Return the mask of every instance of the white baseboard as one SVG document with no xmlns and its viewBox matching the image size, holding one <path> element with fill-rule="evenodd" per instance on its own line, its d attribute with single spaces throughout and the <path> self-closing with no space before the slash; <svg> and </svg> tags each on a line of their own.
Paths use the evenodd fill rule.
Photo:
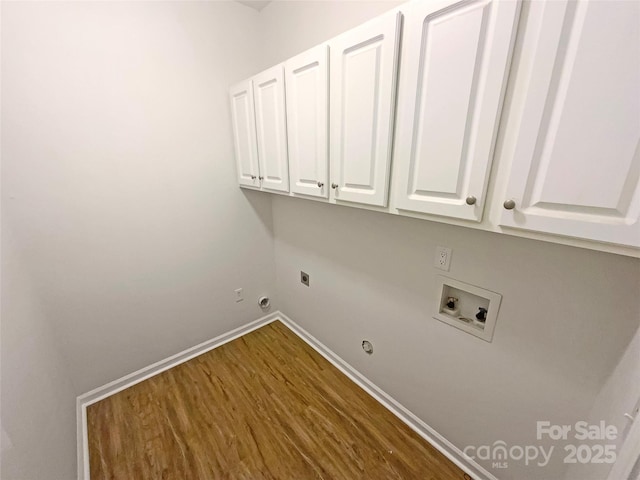
<svg viewBox="0 0 640 480">
<path fill-rule="evenodd" d="M 278 311 L 170 357 L 77 397 L 78 476 L 79 480 L 89 480 L 89 460 L 86 409 L 90 405 L 173 367 L 277 320 L 282 322 L 304 341 L 379 402 L 471 477 L 478 480 L 498 480 L 493 475 L 477 463 L 465 456 L 463 452 L 381 389 L 288 317 L 283 312 Z"/>
<path fill-rule="evenodd" d="M 77 446 L 78 480 L 90 480 L 87 420 L 86 411 L 88 406 L 169 369 L 264 326 L 280 318 L 280 312 L 275 312 L 228 332 L 155 363 L 88 392 L 77 397 L 76 405 L 77 423 Z"/>
<path fill-rule="evenodd" d="M 497 478 L 476 462 L 464 455 L 462 451 L 431 427 L 424 422 L 392 397 L 377 386 L 339 356 L 284 314 L 279 312 L 280 320 L 303 340 L 337 368 L 384 406 L 408 426 L 469 475 L 472 479 L 481 480 L 497 480 Z"/>
</svg>

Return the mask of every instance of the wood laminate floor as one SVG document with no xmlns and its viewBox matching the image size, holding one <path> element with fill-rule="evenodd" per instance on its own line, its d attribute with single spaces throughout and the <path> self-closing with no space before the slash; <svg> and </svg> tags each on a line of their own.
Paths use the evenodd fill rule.
<svg viewBox="0 0 640 480">
<path fill-rule="evenodd" d="M 463 472 L 281 323 L 274 322 L 257 330 L 92 405 L 87 409 L 91 479 L 174 479 L 178 480 L 241 479 L 253 480 L 268 479 L 378 479 L 463 480 Z"/>
</svg>

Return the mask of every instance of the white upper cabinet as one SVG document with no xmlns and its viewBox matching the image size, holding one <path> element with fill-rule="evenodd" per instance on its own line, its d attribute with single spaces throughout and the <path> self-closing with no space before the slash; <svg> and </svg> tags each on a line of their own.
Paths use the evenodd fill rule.
<svg viewBox="0 0 640 480">
<path fill-rule="evenodd" d="M 260 173 L 261 189 L 283 192 L 289 192 L 289 181 L 286 120 L 284 74 L 282 64 L 267 70 L 253 77 L 255 108 L 255 116 Z"/>
<path fill-rule="evenodd" d="M 394 205 L 397 209 L 481 221 L 501 105 L 506 83 L 508 66 L 519 12 L 519 2 L 498 0 L 477 0 L 462 2 L 455 0 L 415 2 L 406 11 L 403 40 L 394 163 Z"/>
<path fill-rule="evenodd" d="M 287 106 L 287 126 L 289 153 L 290 187 L 292 193 L 328 198 L 329 187 L 328 180 L 329 163 L 328 122 L 329 101 L 328 94 L 329 83 L 328 70 L 328 46 L 321 45 L 295 57 L 285 62 L 285 75 Z"/>
<path fill-rule="evenodd" d="M 387 202 L 392 140 L 399 39 L 401 24 L 401 14 L 394 11 L 349 31 L 330 41 L 330 115 L 332 200 L 353 202 L 377 206 L 386 206 Z"/>
<path fill-rule="evenodd" d="M 238 180 L 240 185 L 259 188 L 259 171 L 253 95 L 253 88 L 251 79 L 230 87 L 230 102 L 234 139 L 234 143 Z"/>
<path fill-rule="evenodd" d="M 630 246 L 640 246 L 640 188 L 640 1 L 584 1 L 568 1 L 531 2 L 528 23 L 532 36 L 523 52 L 524 102 L 506 195 L 501 225 Z"/>
<path fill-rule="evenodd" d="M 230 98 L 239 185 L 281 194 L 404 215 L 640 257 L 640 0 L 414 0 L 230 88 Z M 494 150 L 500 151 L 499 163 L 492 165 Z M 505 112 L 501 120 L 502 103 L 508 90 Z M 501 144 L 495 147 L 499 129 Z"/>
</svg>

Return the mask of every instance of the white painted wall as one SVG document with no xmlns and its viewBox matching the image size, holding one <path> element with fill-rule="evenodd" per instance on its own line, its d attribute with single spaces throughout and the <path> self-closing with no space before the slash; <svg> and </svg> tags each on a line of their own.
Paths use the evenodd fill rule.
<svg viewBox="0 0 640 480">
<path fill-rule="evenodd" d="M 331 0 L 275 0 L 261 10 L 259 24 L 261 39 L 260 63 L 256 69 L 256 73 L 333 37 L 405 2 L 402 1 L 388 0 L 377 1 L 357 0 L 336 1 Z"/>
<path fill-rule="evenodd" d="M 624 416 L 626 413 L 633 416 L 637 416 L 634 411 L 640 403 L 640 328 L 621 355 L 618 363 L 609 376 L 597 396 L 590 412 L 588 420 L 592 425 L 604 420 L 609 425 L 615 426 L 618 433 L 616 440 L 605 442 L 616 446 L 616 452 L 620 452 L 632 424 L 631 420 Z M 576 464 L 569 469 L 567 480 L 577 480 L 585 478 L 585 472 L 591 470 L 594 478 L 600 478 L 605 479 L 611 468 L 611 464 L 598 464 L 591 466 Z"/>
<path fill-rule="evenodd" d="M 273 201 L 278 293 L 282 310 L 460 448 L 503 440 L 512 445 L 534 444 L 537 419 L 569 424 L 589 419 L 589 411 L 599 391 L 638 327 L 640 312 L 634 296 L 640 287 L 638 261 L 627 258 L 421 221 L 295 199 L 279 197 Z M 432 253 L 438 244 L 454 248 L 449 276 L 503 294 L 503 298 L 493 342 L 487 343 L 431 318 L 437 303 Z M 561 478 L 565 469 L 558 454 L 559 463 L 542 471 L 513 468 L 494 472 L 499 479 Z M 374 343 L 375 354 L 368 358 L 359 347 L 365 337 Z M 310 289 L 298 282 L 301 268 L 312 276 Z"/>
<path fill-rule="evenodd" d="M 273 293 L 274 272 L 270 196 L 238 190 L 235 178 L 227 92 L 230 84 L 255 72 L 258 12 L 234 2 L 2 2 L 2 231 L 10 231 L 15 248 L 3 247 L 2 296 L 2 425 L 14 447 L 3 454 L 2 479 L 67 479 L 75 467 L 74 396 L 264 315 L 257 305 L 258 295 Z M 246 300 L 235 304 L 233 289 L 243 286 Z"/>
<path fill-rule="evenodd" d="M 2 436 L 0 442 L 2 461 L 0 477 L 7 480 L 70 479 L 75 477 L 75 393 L 71 380 L 68 367 L 56 343 L 52 324 L 39 300 L 26 267 L 27 263 L 8 226 L 2 224 L 2 300 L 0 337 L 2 341 L 0 375 L 2 386 L 0 400 L 2 407 Z"/>
<path fill-rule="evenodd" d="M 238 4 L 223 2 L 5 2 L 2 7 L 2 321 L 1 338 L 3 459 L 2 478 L 68 478 L 74 468 L 73 396 L 260 316 L 254 300 L 278 283 L 276 305 L 457 445 L 479 445 L 501 439 L 515 445 L 534 442 L 536 419 L 567 423 L 584 418 L 627 380 L 625 353 L 637 351 L 630 342 L 639 326 L 640 260 L 360 210 L 238 190 L 233 165 L 227 86 L 396 6 L 397 2 L 272 2 L 260 14 Z M 493 343 L 487 343 L 430 318 L 435 305 L 433 253 L 436 244 L 454 248 L 450 276 L 504 295 Z M 513 467 L 494 473 L 502 479 L 560 478 L 566 469 L 557 462 L 543 471 Z M 358 347 L 365 336 L 375 343 L 375 355 L 367 358 Z M 300 269 L 311 273 L 311 289 L 299 284 Z M 246 302 L 235 304 L 232 290 L 244 286 Z M 612 371 L 624 373 L 611 381 Z"/>
<path fill-rule="evenodd" d="M 367 211 L 275 196 L 273 203 L 278 298 L 282 310 L 459 447 L 489 444 L 502 439 L 510 445 L 536 445 L 536 420 L 570 424 L 589 419 L 590 410 L 640 324 L 640 307 L 636 297 L 640 287 L 640 262 L 636 259 Z M 274 2 L 261 11 L 262 63 L 256 71 L 281 61 L 397 5 L 383 2 Z M 504 295 L 493 342 L 487 343 L 431 318 L 436 307 L 435 276 L 441 272 L 432 267 L 434 251 L 438 245 L 454 248 L 450 276 Z M 561 444 L 557 444 L 552 462 L 547 468 L 525 467 L 512 462 L 507 470 L 493 469 L 488 461 L 482 464 L 500 479 L 560 479 L 567 471 Z M 374 341 L 375 354 L 368 358 L 359 347 L 363 337 Z M 299 283 L 299 270 L 311 273 L 310 289 Z M 600 478 L 594 469 L 581 478 Z"/>
</svg>

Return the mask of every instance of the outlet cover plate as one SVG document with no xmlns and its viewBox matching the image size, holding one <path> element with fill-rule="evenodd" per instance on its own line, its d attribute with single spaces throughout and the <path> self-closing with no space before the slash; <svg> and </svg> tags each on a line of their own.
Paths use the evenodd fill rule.
<svg viewBox="0 0 640 480">
<path fill-rule="evenodd" d="M 241 302 L 244 300 L 243 293 L 243 289 L 241 288 L 237 288 L 239 289 L 234 290 L 235 295 L 235 299 L 236 303 Z"/>
<path fill-rule="evenodd" d="M 436 249 L 434 260 L 434 267 L 441 270 L 445 271 L 449 271 L 452 253 L 452 250 L 449 248 L 438 246 Z"/>
</svg>

